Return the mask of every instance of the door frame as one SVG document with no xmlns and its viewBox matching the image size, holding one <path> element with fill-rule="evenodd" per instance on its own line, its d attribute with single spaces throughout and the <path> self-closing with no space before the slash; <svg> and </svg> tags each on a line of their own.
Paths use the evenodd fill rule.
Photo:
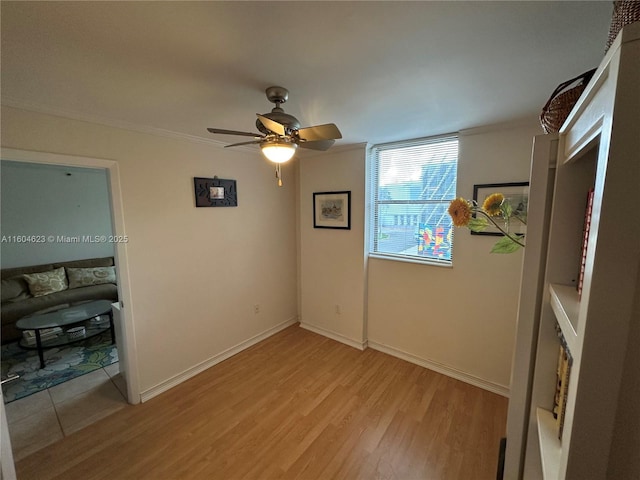
<svg viewBox="0 0 640 480">
<path fill-rule="evenodd" d="M 2 391 L 0 388 L 0 480 L 16 480 L 16 473 L 9 430 L 6 415 Z"/>
<path fill-rule="evenodd" d="M 118 162 L 113 160 L 62 154 L 5 148 L 0 148 L 0 156 L 2 160 L 21 162 L 89 168 L 106 170 L 108 184 L 112 226 L 114 235 L 120 237 L 126 235 L 124 220 L 122 196 Z M 121 369 L 126 367 L 125 377 L 127 388 L 127 400 L 131 405 L 140 403 L 139 375 L 133 312 L 132 305 L 126 243 L 116 242 L 114 250 L 114 260 L 116 268 L 118 295 L 120 300 L 121 314 L 124 319 L 123 326 L 123 344 L 127 358 L 127 365 L 121 365 Z"/>
</svg>

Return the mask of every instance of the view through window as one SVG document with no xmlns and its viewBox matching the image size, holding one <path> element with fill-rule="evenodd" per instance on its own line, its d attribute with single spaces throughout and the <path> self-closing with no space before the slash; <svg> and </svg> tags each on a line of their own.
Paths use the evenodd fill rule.
<svg viewBox="0 0 640 480">
<path fill-rule="evenodd" d="M 376 145 L 371 148 L 369 165 L 371 204 L 371 238 L 370 255 L 422 261 L 426 263 L 452 264 L 453 224 L 447 212 L 450 201 L 455 198 L 458 160 L 458 135 L 446 136 Z"/>
</svg>

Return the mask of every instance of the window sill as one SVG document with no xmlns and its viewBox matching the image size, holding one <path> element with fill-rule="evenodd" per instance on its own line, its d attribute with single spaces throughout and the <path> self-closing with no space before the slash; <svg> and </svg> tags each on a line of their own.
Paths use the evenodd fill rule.
<svg viewBox="0 0 640 480">
<path fill-rule="evenodd" d="M 452 268 L 453 266 L 451 262 L 445 262 L 429 259 L 424 259 L 412 258 L 387 254 L 373 253 L 369 253 L 367 257 L 383 260 L 393 261 L 425 265 L 448 268 Z"/>
</svg>

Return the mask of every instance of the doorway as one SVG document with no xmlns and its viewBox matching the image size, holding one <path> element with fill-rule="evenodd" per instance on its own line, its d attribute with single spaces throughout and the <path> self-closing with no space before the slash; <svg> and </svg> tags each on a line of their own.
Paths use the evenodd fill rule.
<svg viewBox="0 0 640 480">
<path fill-rule="evenodd" d="M 119 237 L 125 237 L 120 181 L 117 161 L 59 154 L 48 153 L 2 148 L 2 160 L 32 163 L 101 169 L 106 171 L 111 215 L 111 220 L 113 235 Z M 119 304 L 115 310 L 114 314 L 118 319 L 121 327 L 123 352 L 126 359 L 125 364 L 121 365 L 127 384 L 127 399 L 129 403 L 136 404 L 140 402 L 137 370 L 135 334 L 133 326 L 134 319 L 130 308 L 131 302 L 130 294 L 126 243 L 119 242 L 114 244 L 114 259 L 116 268 Z"/>
<path fill-rule="evenodd" d="M 119 301 L 113 305 L 114 317 L 118 339 L 119 366 L 125 383 L 123 390 L 125 390 L 127 402 L 131 404 L 136 404 L 140 402 L 135 335 L 130 294 L 126 242 L 114 243 L 113 254 L 116 268 L 118 295 Z M 108 188 L 108 201 L 110 206 L 111 226 L 114 237 L 124 238 L 125 234 L 119 173 L 117 161 L 75 156 L 2 148 L 2 160 L 17 162 L 75 167 L 102 170 L 106 173 Z"/>
</svg>

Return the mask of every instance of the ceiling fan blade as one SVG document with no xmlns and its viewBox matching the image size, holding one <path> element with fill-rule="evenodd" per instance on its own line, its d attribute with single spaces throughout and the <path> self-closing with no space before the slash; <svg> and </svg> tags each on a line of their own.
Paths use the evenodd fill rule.
<svg viewBox="0 0 640 480">
<path fill-rule="evenodd" d="M 260 114 L 256 114 L 262 124 L 269 130 L 279 135 L 284 136 L 286 132 L 285 131 L 285 127 L 281 124 L 272 120 L 265 116 Z"/>
<path fill-rule="evenodd" d="M 330 148 L 335 142 L 332 138 L 327 140 L 322 140 L 312 141 L 300 142 L 299 145 L 302 148 L 324 151 Z"/>
<path fill-rule="evenodd" d="M 231 130 L 212 128 L 207 128 L 207 129 L 210 133 L 219 134 L 237 135 L 246 136 L 257 138 L 262 138 L 262 135 L 255 133 L 246 132 Z"/>
<path fill-rule="evenodd" d="M 325 124 L 323 125 L 313 126 L 299 129 L 297 132 L 299 138 L 310 142 L 334 139 L 341 139 L 342 137 L 341 133 L 335 124 Z"/>
<path fill-rule="evenodd" d="M 225 145 L 224 149 L 225 148 L 239 146 L 243 145 L 258 144 L 262 142 L 264 140 L 255 140 L 253 141 L 241 142 L 228 145 Z"/>
</svg>

